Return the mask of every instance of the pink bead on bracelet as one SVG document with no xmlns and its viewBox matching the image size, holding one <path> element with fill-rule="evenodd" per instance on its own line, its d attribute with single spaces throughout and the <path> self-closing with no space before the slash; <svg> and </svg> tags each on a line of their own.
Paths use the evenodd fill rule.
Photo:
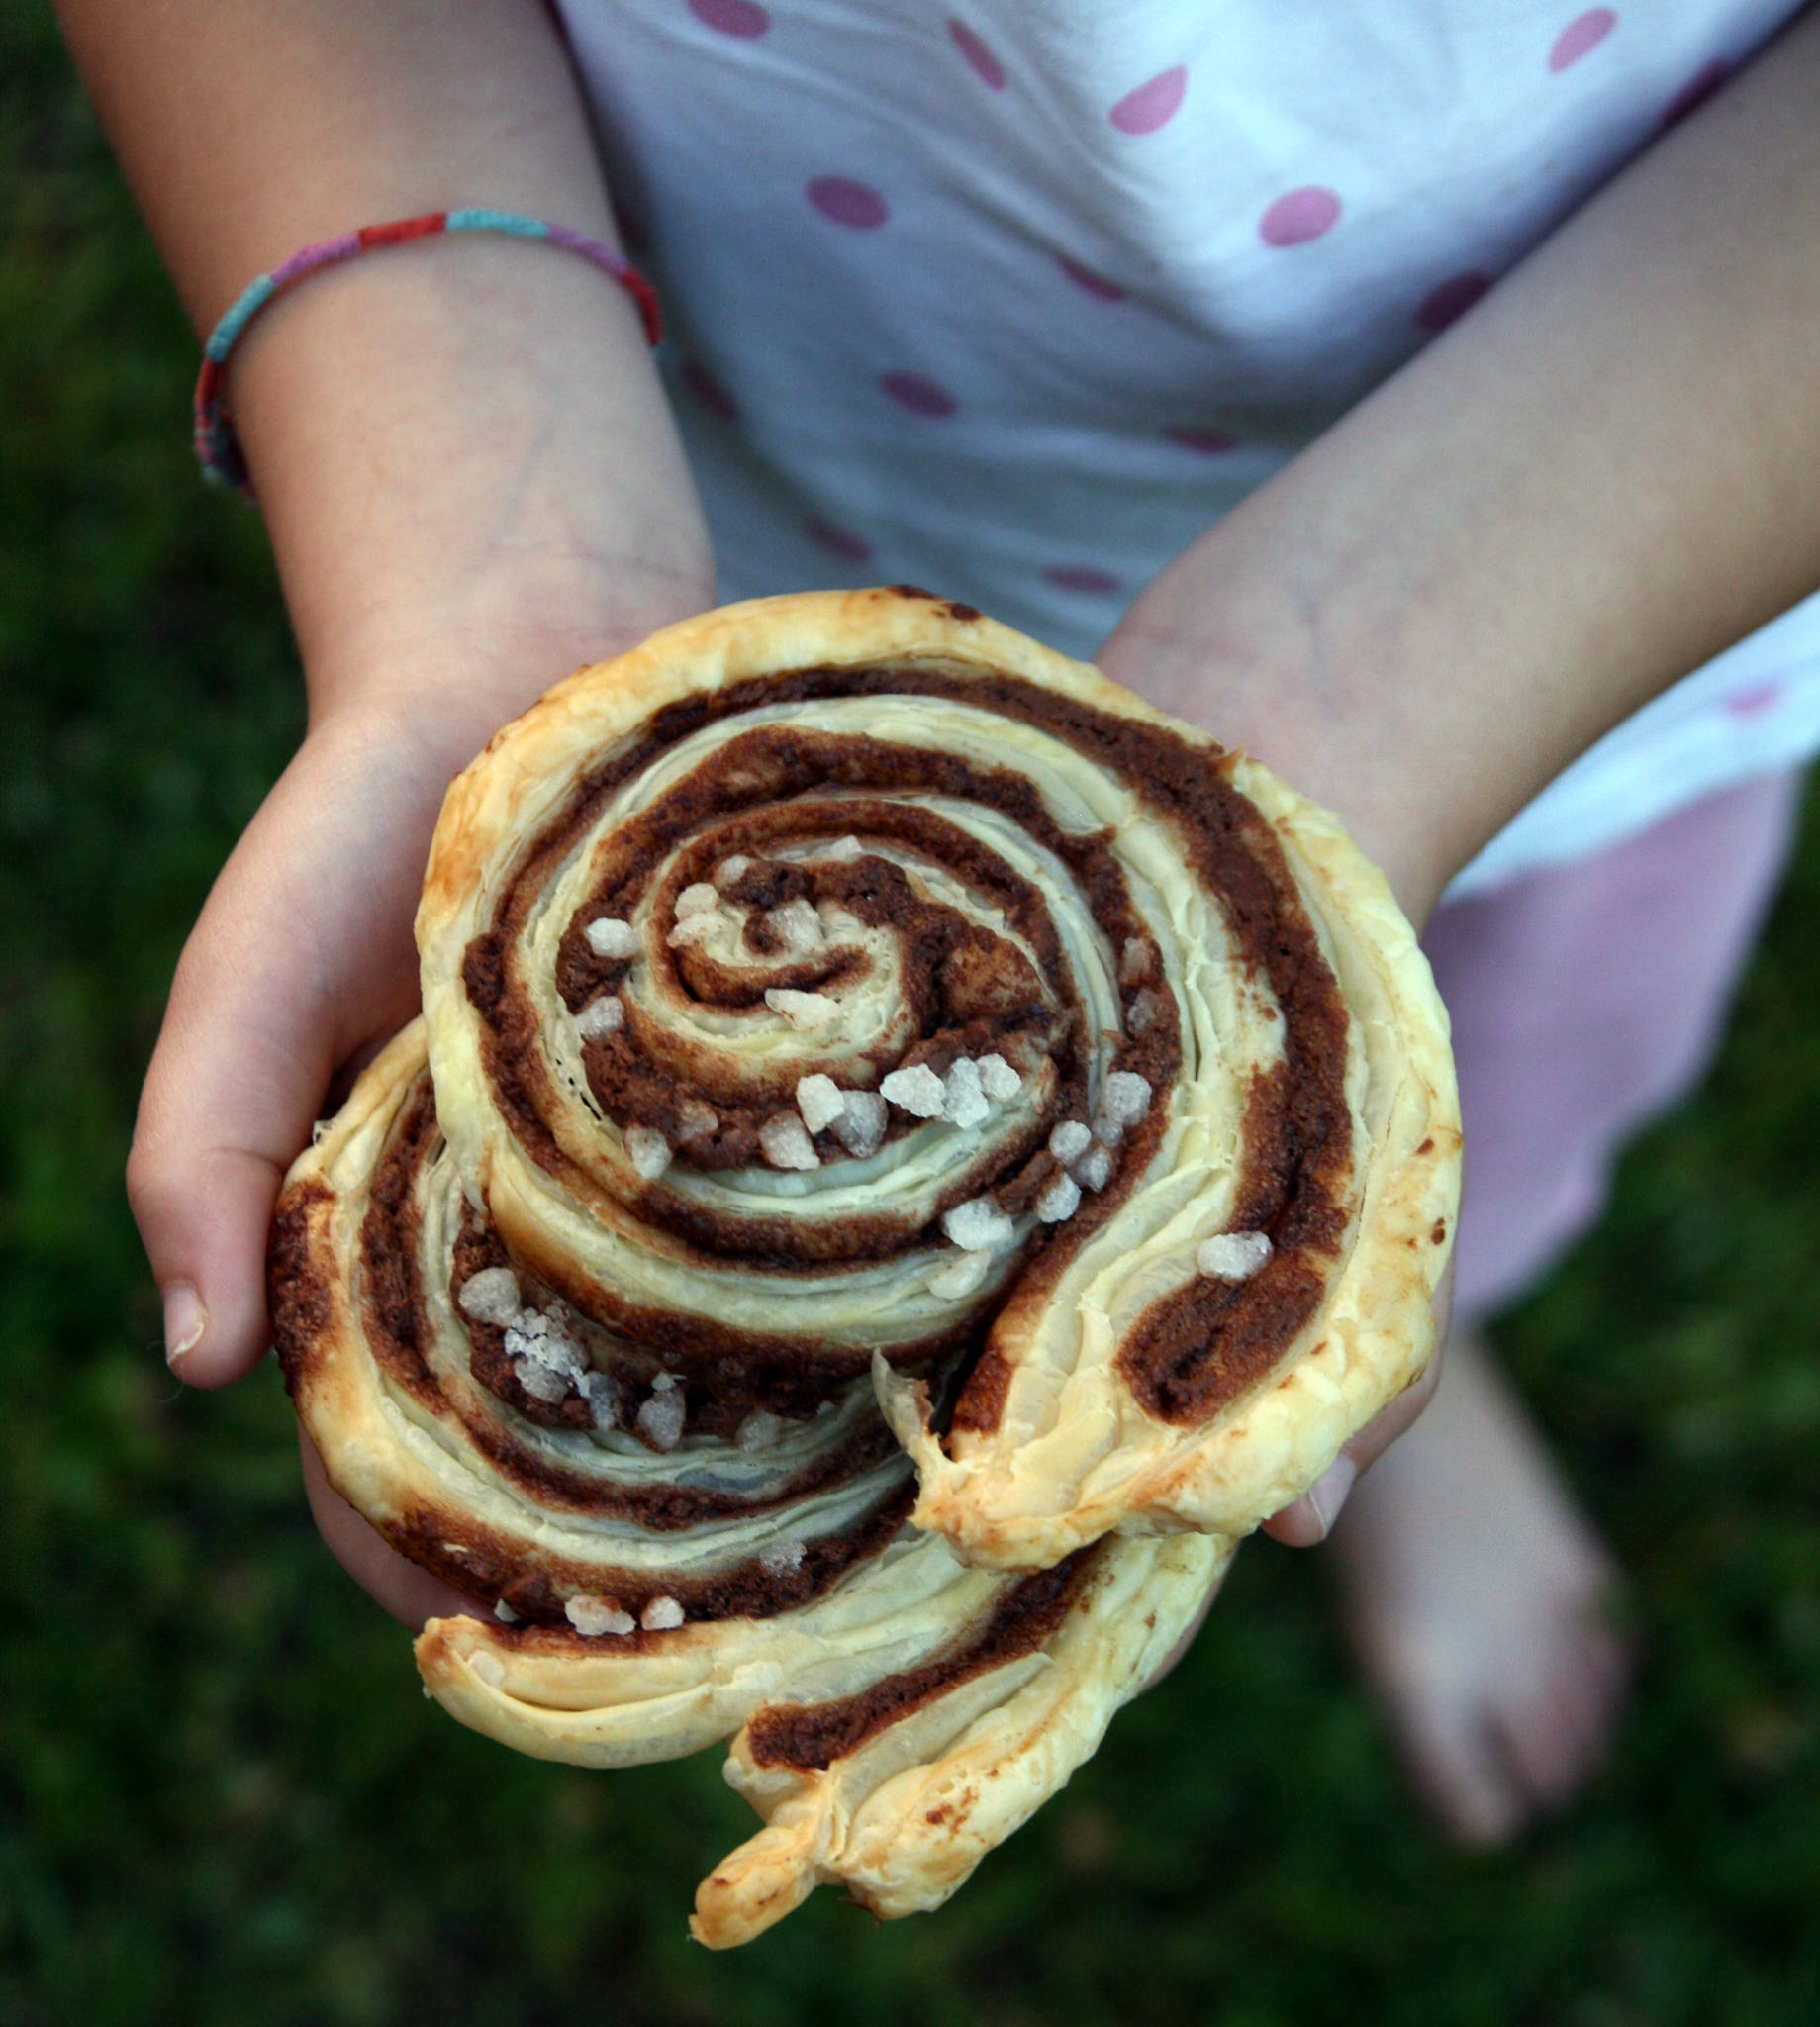
<svg viewBox="0 0 1820 2027">
<path fill-rule="evenodd" d="M 477 232 L 540 241 L 590 260 L 623 288 L 636 303 L 648 341 L 655 346 L 661 335 L 661 315 L 653 289 L 640 272 L 606 244 L 563 226 L 509 212 L 470 207 L 366 227 L 335 239 L 308 245 L 248 285 L 223 316 L 208 338 L 194 396 L 194 444 L 204 475 L 213 482 L 235 487 L 251 497 L 247 471 L 225 398 L 224 381 L 229 354 L 253 319 L 274 298 L 313 273 L 374 249 L 448 233 Z"/>
</svg>

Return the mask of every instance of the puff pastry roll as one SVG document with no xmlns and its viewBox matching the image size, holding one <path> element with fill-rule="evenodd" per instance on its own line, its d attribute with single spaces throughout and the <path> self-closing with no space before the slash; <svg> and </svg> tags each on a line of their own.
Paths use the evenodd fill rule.
<svg viewBox="0 0 1820 2027">
<path fill-rule="evenodd" d="M 830 1879 L 887 1915 L 934 1905 L 1071 1772 L 1191 1622 L 1240 1535 L 1313 1482 L 1349 1436 L 1422 1369 L 1455 1211 L 1460 1142 L 1444 1017 L 1406 922 L 1335 822 L 1258 767 L 973 611 L 904 589 L 755 602 L 694 620 L 554 688 L 452 786 L 418 917 L 426 1015 L 382 1055 L 286 1185 L 271 1249 L 275 1331 L 290 1386 L 335 1486 L 401 1549 L 499 1614 L 431 1623 L 417 1648 L 427 1686 L 462 1720 L 533 1754 L 607 1767 L 734 1739 L 728 1773 L 768 1824 L 702 1886 L 696 1932 L 716 1945 L 744 1940 Z"/>
</svg>

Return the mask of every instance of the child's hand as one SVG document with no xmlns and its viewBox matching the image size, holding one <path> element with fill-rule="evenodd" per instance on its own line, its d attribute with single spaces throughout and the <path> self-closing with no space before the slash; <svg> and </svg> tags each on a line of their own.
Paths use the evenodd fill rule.
<svg viewBox="0 0 1820 2027">
<path fill-rule="evenodd" d="M 470 613 L 460 638 L 419 640 L 417 677 L 394 665 L 382 692 L 324 712 L 228 861 L 184 949 L 145 1085 L 129 1169 L 129 1190 L 164 1303 L 167 1355 L 186 1382 L 213 1387 L 244 1374 L 266 1346 L 263 1248 L 276 1189 L 339 1079 L 416 1014 L 419 988 L 412 925 L 431 834 L 448 782 L 504 721 L 578 661 L 605 657 L 699 603 L 680 586 L 652 585 L 617 619 L 557 630 L 543 624 L 501 629 L 484 642 Z"/>
</svg>

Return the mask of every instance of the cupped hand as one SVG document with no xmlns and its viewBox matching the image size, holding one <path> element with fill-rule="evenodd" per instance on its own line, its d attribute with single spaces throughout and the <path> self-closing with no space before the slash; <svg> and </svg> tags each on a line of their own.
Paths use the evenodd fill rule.
<svg viewBox="0 0 1820 2027">
<path fill-rule="evenodd" d="M 448 781 L 486 734 L 451 714 L 438 723 L 392 710 L 345 712 L 313 728 L 231 855 L 182 953 L 142 1098 L 128 1172 L 128 1191 L 163 1301 L 167 1358 L 183 1381 L 211 1388 L 249 1371 L 268 1343 L 264 1268 L 266 1233 L 278 1187 L 324 1107 L 333 1079 L 412 1017 L 419 998 L 412 922 L 431 833 Z"/>
</svg>

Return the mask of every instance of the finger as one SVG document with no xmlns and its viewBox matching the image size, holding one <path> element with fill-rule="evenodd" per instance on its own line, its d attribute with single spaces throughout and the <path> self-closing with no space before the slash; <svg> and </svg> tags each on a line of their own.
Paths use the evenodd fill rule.
<svg viewBox="0 0 1820 2027">
<path fill-rule="evenodd" d="M 1418 1419 L 1431 1399 L 1440 1376 L 1441 1358 L 1439 1348 L 1420 1376 L 1346 1444 L 1338 1458 L 1312 1489 L 1264 1522 L 1262 1531 L 1285 1545 L 1298 1548 L 1315 1546 L 1327 1538 L 1358 1476 Z"/>
<path fill-rule="evenodd" d="M 179 1378 L 214 1387 L 241 1376 L 259 1356 L 267 1340 L 264 1271 L 266 1235 L 277 1187 L 309 1133 L 336 1059 L 365 1037 L 410 1017 L 414 976 L 408 923 L 421 855 L 392 848 L 360 821 L 361 785 L 340 755 L 301 752 L 230 859 L 184 951 L 144 1091 L 128 1173 L 129 1196 L 163 1299 L 167 1356 Z"/>
<path fill-rule="evenodd" d="M 254 883 L 231 863 L 183 954 L 144 1091 L 128 1170 L 128 1192 L 164 1304 L 167 1359 L 186 1383 L 216 1387 L 239 1377 L 261 1355 L 267 1338 L 264 1275 L 265 1240 L 276 1192 L 288 1162 L 306 1139 L 329 1069 L 329 1038 L 316 1014 L 318 996 L 258 949 L 260 934 L 270 951 L 273 928 L 248 923 L 245 889 Z"/>
<path fill-rule="evenodd" d="M 1451 1257 L 1431 1302 L 1436 1321 L 1436 1349 L 1420 1376 L 1345 1444 L 1340 1455 L 1310 1490 L 1263 1522 L 1262 1532 L 1288 1547 L 1313 1547 L 1326 1539 L 1358 1478 L 1422 1415 L 1439 1383 L 1448 1328 L 1451 1320 L 1454 1269 Z"/>
<path fill-rule="evenodd" d="M 298 1435 L 307 1497 L 322 1538 L 342 1568 L 389 1613 L 415 1633 L 431 1617 L 490 1616 L 486 1608 L 397 1553 L 333 1488 L 316 1449 L 300 1425 Z"/>
<path fill-rule="evenodd" d="M 1345 1450 L 1309 1491 L 1263 1522 L 1261 1531 L 1283 1545 L 1294 1548 L 1313 1547 L 1325 1541 L 1338 1517 L 1357 1475 L 1357 1467 Z"/>
</svg>

